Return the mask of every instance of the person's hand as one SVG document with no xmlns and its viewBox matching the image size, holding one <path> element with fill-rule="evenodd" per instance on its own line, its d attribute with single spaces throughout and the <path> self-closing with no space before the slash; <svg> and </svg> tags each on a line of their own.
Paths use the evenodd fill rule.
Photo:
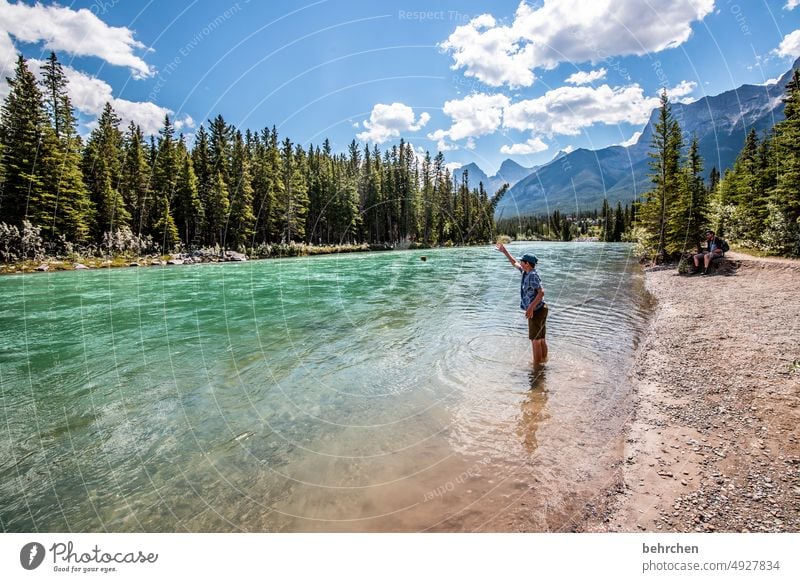
<svg viewBox="0 0 800 582">
<path fill-rule="evenodd" d="M 525 311 L 526 318 L 531 319 L 533 315 L 534 312 L 533 307 L 533 303 L 531 303 Z"/>
<path fill-rule="evenodd" d="M 496 246 L 496 249 L 504 253 L 506 252 L 505 246 L 501 243 L 496 243 L 495 248 Z"/>
</svg>

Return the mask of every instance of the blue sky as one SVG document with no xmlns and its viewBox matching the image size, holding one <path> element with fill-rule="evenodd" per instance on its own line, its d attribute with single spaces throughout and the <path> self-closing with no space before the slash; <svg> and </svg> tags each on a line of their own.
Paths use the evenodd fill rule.
<svg viewBox="0 0 800 582">
<path fill-rule="evenodd" d="M 353 138 L 389 147 L 402 135 L 421 151 L 443 149 L 448 163 L 476 162 L 491 175 L 506 157 L 529 167 L 550 160 L 559 150 L 580 147 L 599 148 L 631 139 L 643 126 L 662 86 L 677 100 L 693 100 L 747 84 L 764 84 L 784 73 L 800 54 L 800 9 L 798 0 L 735 1 L 719 0 L 549 0 L 533 2 L 452 0 L 391 2 L 330 0 L 290 2 L 196 0 L 183 2 L 100 0 L 56 4 L 0 1 L 0 62 L 5 76 L 11 75 L 16 53 L 21 52 L 34 66 L 54 49 L 68 69 L 71 91 L 86 133 L 107 100 L 125 120 L 133 119 L 147 131 L 156 131 L 167 112 L 187 136 L 217 113 L 242 130 L 276 125 L 281 135 L 305 144 L 329 138 L 335 150 L 342 151 Z"/>
</svg>

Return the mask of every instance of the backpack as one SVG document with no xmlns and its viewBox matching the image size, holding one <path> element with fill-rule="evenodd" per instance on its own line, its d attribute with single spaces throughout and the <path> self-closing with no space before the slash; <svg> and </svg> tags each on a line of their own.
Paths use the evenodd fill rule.
<svg viewBox="0 0 800 582">
<path fill-rule="evenodd" d="M 720 239 L 720 247 L 723 252 L 724 253 L 728 252 L 730 247 L 726 240 L 722 239 Z"/>
</svg>

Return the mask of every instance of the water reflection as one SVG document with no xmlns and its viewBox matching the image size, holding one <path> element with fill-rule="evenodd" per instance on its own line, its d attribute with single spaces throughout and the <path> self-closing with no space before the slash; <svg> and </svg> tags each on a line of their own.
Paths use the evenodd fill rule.
<svg viewBox="0 0 800 582">
<path fill-rule="evenodd" d="M 537 442 L 536 433 L 541 423 L 547 420 L 550 416 L 546 409 L 548 397 L 546 386 L 547 367 L 543 366 L 535 366 L 529 374 L 530 387 L 521 403 L 521 413 L 517 432 L 521 438 L 527 452 L 531 454 L 537 450 Z"/>
</svg>

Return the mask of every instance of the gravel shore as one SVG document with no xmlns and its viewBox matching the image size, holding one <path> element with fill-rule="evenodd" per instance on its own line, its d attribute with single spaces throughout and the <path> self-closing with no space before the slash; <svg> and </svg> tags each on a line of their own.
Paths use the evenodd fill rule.
<svg viewBox="0 0 800 582">
<path fill-rule="evenodd" d="M 800 276 L 800 261 L 755 258 L 737 253 L 727 253 L 737 268 L 728 275 L 679 277 L 675 269 L 650 270 L 646 275 L 647 288 L 658 303 L 646 340 L 639 347 L 632 378 L 635 388 L 635 411 L 627 430 L 624 455 L 615 484 L 602 494 L 588 510 L 581 531 L 718 532 L 800 532 Z"/>
</svg>

